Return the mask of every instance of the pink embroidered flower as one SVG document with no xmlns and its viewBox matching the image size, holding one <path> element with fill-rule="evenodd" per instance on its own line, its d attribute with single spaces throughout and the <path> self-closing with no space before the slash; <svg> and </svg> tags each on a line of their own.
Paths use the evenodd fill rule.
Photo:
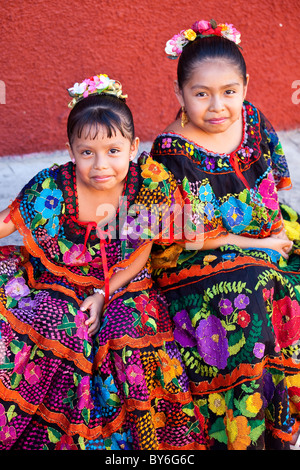
<svg viewBox="0 0 300 470">
<path fill-rule="evenodd" d="M 114 354 L 114 358 L 117 374 L 119 379 L 122 383 L 126 381 L 126 375 L 125 366 L 123 361 L 121 357 L 115 353 Z"/>
<path fill-rule="evenodd" d="M 15 357 L 15 366 L 13 371 L 18 374 L 23 374 L 24 371 L 28 363 L 31 351 L 31 347 L 30 347 L 25 344 L 24 345 L 22 349 L 22 350 L 17 353 Z"/>
<path fill-rule="evenodd" d="M 68 265 L 85 265 L 89 263 L 92 259 L 92 257 L 90 253 L 86 250 L 84 252 L 84 247 L 83 243 L 78 245 L 74 245 L 68 250 L 64 253 L 63 258 L 64 263 Z"/>
<path fill-rule="evenodd" d="M 84 376 L 81 380 L 78 386 L 77 394 L 78 398 L 78 408 L 81 410 L 85 409 L 83 408 L 89 409 L 93 409 L 94 407 L 91 397 L 90 390 L 90 380 L 88 376 Z"/>
<path fill-rule="evenodd" d="M 5 408 L 4 407 L 1 403 L 0 405 L 0 427 L 1 427 L 5 426 L 6 422 Z"/>
<path fill-rule="evenodd" d="M 79 310 L 78 310 L 74 320 L 77 328 L 76 335 L 77 336 L 81 339 L 83 340 L 87 340 L 89 339 L 88 332 L 88 328 L 86 324 L 85 326 L 85 321 L 86 321 L 88 317 L 87 316 L 85 313 Z"/>
<path fill-rule="evenodd" d="M 282 299 L 273 302 L 273 313 L 272 320 L 275 334 L 278 345 L 280 348 L 284 348 L 290 346 L 294 343 L 299 340 L 300 330 L 300 307 L 297 300 L 292 300 L 287 296 Z"/>
<path fill-rule="evenodd" d="M 272 174 L 271 175 L 271 171 L 268 175 L 268 177 L 263 180 L 259 186 L 259 191 L 262 196 L 262 201 L 265 206 L 269 209 L 274 210 L 278 210 L 279 208 L 277 192 Z"/>
<path fill-rule="evenodd" d="M 141 368 L 134 364 L 127 367 L 126 372 L 128 378 L 128 382 L 133 385 L 138 385 L 142 382 L 143 378 L 143 372 Z"/>
<path fill-rule="evenodd" d="M 9 445 L 14 441 L 16 440 L 16 429 L 12 426 L 4 426 L 0 432 L 0 441 L 4 443 Z"/>
<path fill-rule="evenodd" d="M 162 148 L 169 148 L 171 147 L 172 139 L 170 138 L 164 138 L 162 141 Z"/>
<path fill-rule="evenodd" d="M 58 442 L 55 447 L 55 450 L 78 450 L 76 445 L 74 442 L 72 437 L 67 435 L 63 435 Z"/>
<path fill-rule="evenodd" d="M 31 361 L 26 367 L 24 374 L 24 376 L 27 382 L 31 385 L 33 385 L 39 382 L 41 378 L 42 374 L 42 373 L 40 366 Z"/>
</svg>

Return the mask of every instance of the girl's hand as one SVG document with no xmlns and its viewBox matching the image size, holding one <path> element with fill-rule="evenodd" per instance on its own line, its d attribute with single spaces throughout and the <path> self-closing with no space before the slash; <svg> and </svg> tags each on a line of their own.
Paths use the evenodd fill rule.
<svg viewBox="0 0 300 470">
<path fill-rule="evenodd" d="M 91 337 L 96 334 L 100 327 L 100 320 L 102 312 L 104 305 L 104 295 L 97 293 L 88 297 L 84 300 L 79 309 L 84 312 L 84 311 L 89 310 L 89 319 L 85 323 L 88 327 L 88 333 Z"/>
<path fill-rule="evenodd" d="M 287 238 L 279 238 L 271 236 L 265 239 L 266 243 L 265 247 L 268 248 L 275 250 L 281 254 L 285 259 L 288 259 L 288 255 L 291 250 L 293 246 L 293 242 L 291 241 Z"/>
</svg>

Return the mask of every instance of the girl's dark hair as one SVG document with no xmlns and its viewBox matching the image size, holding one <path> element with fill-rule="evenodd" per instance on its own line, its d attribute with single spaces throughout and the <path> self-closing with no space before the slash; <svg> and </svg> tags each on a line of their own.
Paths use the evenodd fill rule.
<svg viewBox="0 0 300 470">
<path fill-rule="evenodd" d="M 179 59 L 177 71 L 177 78 L 179 87 L 181 90 L 184 84 L 190 77 L 198 63 L 210 59 L 224 59 L 229 61 L 239 69 L 245 84 L 248 82 L 246 76 L 247 74 L 245 61 L 239 47 L 232 41 L 222 37 L 216 36 L 210 36 L 212 37 L 198 38 L 194 41 L 190 42 L 184 47 Z"/>
<path fill-rule="evenodd" d="M 67 132 L 70 145 L 71 145 L 76 134 L 80 138 L 84 128 L 86 133 L 85 137 L 89 136 L 93 139 L 97 137 L 100 127 L 104 127 L 109 138 L 116 134 L 118 129 L 123 136 L 127 138 L 132 142 L 135 136 L 134 124 L 132 114 L 125 101 L 114 96 L 105 94 L 93 94 L 80 100 L 76 104 L 69 114 L 67 125 Z"/>
</svg>

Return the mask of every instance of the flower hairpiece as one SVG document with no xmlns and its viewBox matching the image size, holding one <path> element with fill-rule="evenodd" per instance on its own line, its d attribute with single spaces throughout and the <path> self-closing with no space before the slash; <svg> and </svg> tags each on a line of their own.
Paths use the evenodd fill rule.
<svg viewBox="0 0 300 470">
<path fill-rule="evenodd" d="M 192 27 L 186 30 L 182 30 L 179 34 L 174 35 L 173 38 L 167 41 L 165 51 L 169 58 L 173 59 L 177 59 L 182 52 L 183 48 L 190 42 L 194 41 L 196 38 L 201 37 L 217 36 L 226 38 L 234 42 L 238 45 L 241 41 L 241 35 L 239 31 L 231 24 L 219 24 L 214 20 L 209 21 L 201 20 L 194 23 Z"/>
<path fill-rule="evenodd" d="M 68 107 L 73 108 L 78 101 L 92 94 L 99 94 L 103 93 L 112 95 L 117 97 L 121 99 L 126 99 L 128 95 L 123 95 L 121 83 L 115 80 L 110 79 L 106 74 L 100 74 L 84 80 L 80 83 L 75 83 L 73 87 L 69 88 L 68 91 L 69 95 L 73 98 Z"/>
</svg>

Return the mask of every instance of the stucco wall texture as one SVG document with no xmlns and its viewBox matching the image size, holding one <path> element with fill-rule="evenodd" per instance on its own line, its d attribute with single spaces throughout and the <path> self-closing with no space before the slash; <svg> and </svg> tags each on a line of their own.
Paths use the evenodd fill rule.
<svg viewBox="0 0 300 470">
<path fill-rule="evenodd" d="M 136 131 L 142 141 L 151 141 L 174 117 L 179 107 L 173 91 L 177 62 L 166 57 L 164 51 L 166 41 L 179 31 L 190 27 L 196 20 L 213 18 L 218 22 L 233 23 L 242 33 L 242 45 L 250 76 L 248 99 L 261 109 L 278 130 L 295 129 L 300 128 L 300 105 L 294 87 L 300 87 L 299 23 L 300 17 L 300 0 L 234 0 L 193 0 L 185 1 L 167 0 L 76 0 L 69 2 L 54 0 L 7 0 L 0 3 L 0 156 L 24 154 L 41 151 L 50 151 L 64 148 L 66 140 L 66 121 L 69 111 L 67 89 L 76 82 L 96 73 L 106 73 L 122 82 L 124 91 L 129 95 L 128 104 L 132 110 L 136 125 Z"/>
</svg>

